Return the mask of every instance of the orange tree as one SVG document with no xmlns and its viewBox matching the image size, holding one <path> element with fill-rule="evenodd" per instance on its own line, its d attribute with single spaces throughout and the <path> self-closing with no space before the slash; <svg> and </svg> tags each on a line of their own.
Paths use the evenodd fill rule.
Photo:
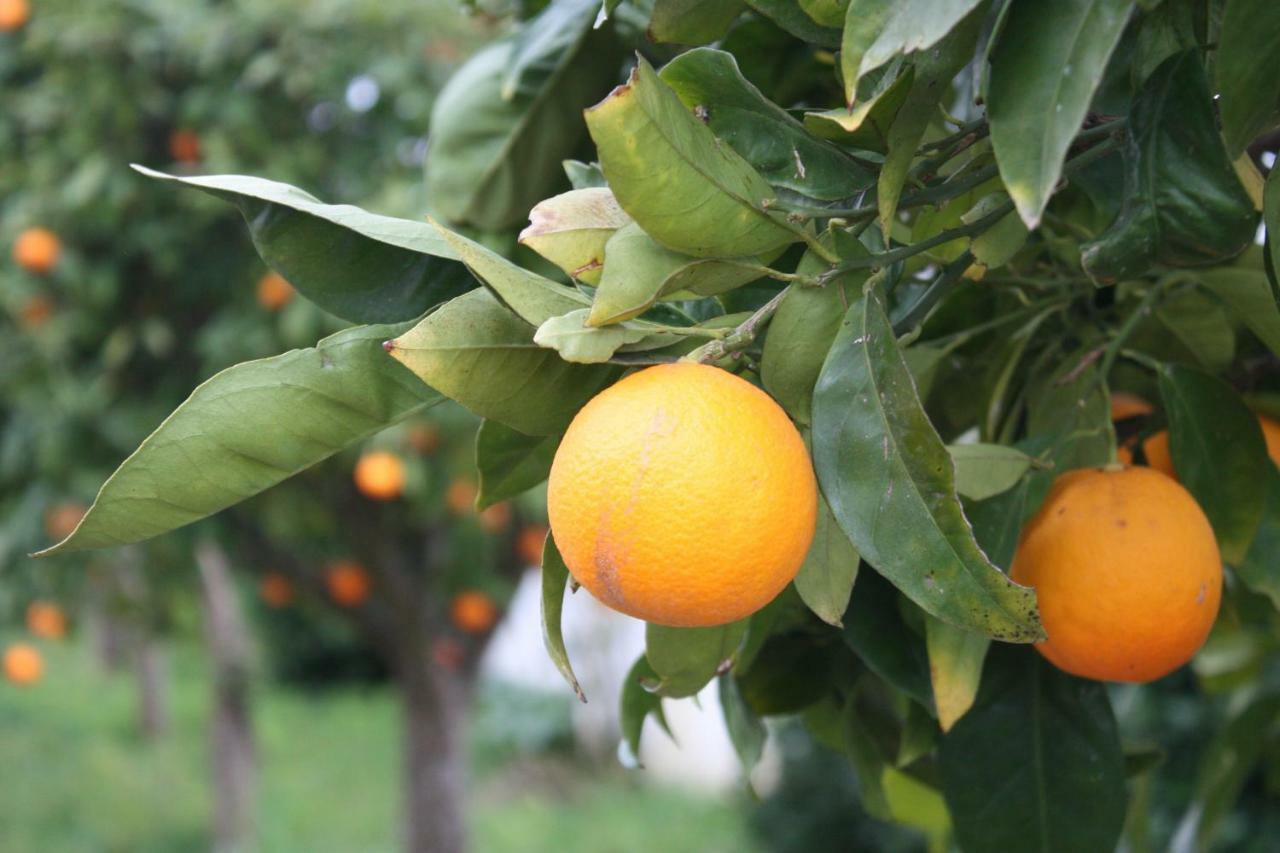
<svg viewBox="0 0 1280 853">
<path fill-rule="evenodd" d="M 638 2 L 555 0 L 466 63 L 436 101 L 426 165 L 429 222 L 327 204 L 300 189 L 260 178 L 143 173 L 238 206 L 262 257 L 311 301 L 354 325 L 305 350 L 230 368 L 199 387 L 106 482 L 81 526 L 51 554 L 145 540 L 222 510 L 447 396 L 482 417 L 476 459 L 482 491 L 501 495 L 551 477 L 552 534 L 543 551 L 544 627 L 549 653 L 577 689 L 558 626 L 571 576 L 612 606 L 654 620 L 621 697 L 624 743 L 634 751 L 645 718 L 717 679 L 729 734 L 748 768 L 760 757 L 767 716 L 800 715 L 812 738 L 849 757 L 865 811 L 969 851 L 1102 850 L 1167 841 L 1209 846 L 1240 800 L 1245 831 L 1261 829 L 1259 769 L 1277 744 L 1276 602 L 1280 482 L 1254 413 L 1272 406 L 1280 341 L 1273 247 L 1253 245 L 1260 217 L 1280 222 L 1280 179 L 1267 179 L 1280 113 L 1280 10 L 1260 0 L 999 0 Z M 1184 795 L 1154 806 L 1165 780 L 1149 720 L 1171 694 L 1195 709 L 1203 746 Z M 1112 389 L 1144 397 L 1146 413 L 1119 425 L 1120 440 L 1139 464 L 1143 438 L 1167 427 L 1175 479 L 1122 467 L 1108 399 Z M 1139 682 L 1173 673 L 1145 688 L 1110 687 L 1094 678 Z M 1147 715 L 1116 720 L 1114 696 Z"/>
</svg>

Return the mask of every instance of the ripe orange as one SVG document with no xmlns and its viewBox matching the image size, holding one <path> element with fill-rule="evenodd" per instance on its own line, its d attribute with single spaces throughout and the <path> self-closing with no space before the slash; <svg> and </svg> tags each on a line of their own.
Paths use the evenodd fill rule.
<svg viewBox="0 0 1280 853">
<path fill-rule="evenodd" d="M 1211 525 L 1190 494 L 1179 483 L 1146 467 L 1085 469 L 1065 473 L 1055 481 L 1041 508 L 1023 529 L 1010 572 L 1015 581 L 1035 588 L 1048 639 L 1036 646 L 1057 667 L 1081 677 L 1112 681 L 1147 682 L 1165 675 L 1187 662 L 1204 643 L 1219 610 L 1223 567 Z"/>
<path fill-rule="evenodd" d="M 5 674 L 9 681 L 18 686 L 28 686 L 37 682 L 41 677 L 43 670 L 43 661 L 38 651 L 30 645 L 23 643 L 16 643 L 6 649 L 3 660 L 3 666 Z"/>
<path fill-rule="evenodd" d="M 384 451 L 372 451 L 361 456 L 354 470 L 354 480 L 359 491 L 367 497 L 377 500 L 393 500 L 402 496 L 406 478 L 405 465 L 398 455 Z"/>
<path fill-rule="evenodd" d="M 34 601 L 29 604 L 26 613 L 26 624 L 28 629 L 34 636 L 44 639 L 60 639 L 66 636 L 67 621 L 64 613 L 59 606 L 51 602 L 39 601 Z"/>
<path fill-rule="evenodd" d="M 1162 430 L 1147 438 L 1142 444 L 1143 450 L 1148 466 L 1178 480 L 1171 457 L 1169 434 L 1167 430 Z M 1268 455 L 1276 465 L 1280 465 L 1280 423 L 1265 415 L 1257 415 L 1264 439 Z M 1121 461 L 1127 464 L 1132 462 L 1132 453 L 1126 448 L 1121 448 L 1117 454 Z"/>
<path fill-rule="evenodd" d="M 574 577 L 607 606 L 644 620 L 670 626 L 710 626 L 738 620 L 763 607 L 794 579 L 814 535 L 817 489 L 810 459 L 801 437 L 782 409 L 764 392 L 735 375 L 708 365 L 678 363 L 647 368 L 631 375 L 597 395 L 575 416 L 554 458 L 547 492 L 552 535 Z"/>
<path fill-rule="evenodd" d="M 259 279 L 257 286 L 257 300 L 262 307 L 270 311 L 277 311 L 284 307 L 295 296 L 295 290 L 287 280 L 275 272 L 268 272 Z"/>
<path fill-rule="evenodd" d="M 410 427 L 407 438 L 410 446 L 417 452 L 424 455 L 430 455 L 439 447 L 440 439 L 438 431 L 432 424 L 419 423 Z"/>
<path fill-rule="evenodd" d="M 498 620 L 498 608 L 492 599 L 484 592 L 477 590 L 467 590 L 454 597 L 450 605 L 450 617 L 455 627 L 466 633 L 475 634 L 482 634 L 491 630 Z"/>
<path fill-rule="evenodd" d="M 487 507 L 479 513 L 479 521 L 481 526 L 487 533 L 496 534 L 504 532 L 510 524 L 511 518 L 511 508 L 508 502 L 501 502 Z"/>
<path fill-rule="evenodd" d="M 18 30 L 26 24 L 30 16 L 30 9 L 28 0 L 0 0 L 0 32 L 10 32 Z"/>
<path fill-rule="evenodd" d="M 461 516 L 469 514 L 475 511 L 475 502 L 477 495 L 477 487 L 472 480 L 460 477 L 452 481 L 449 485 L 446 492 L 446 503 L 449 509 L 456 515 Z"/>
<path fill-rule="evenodd" d="M 260 579 L 259 590 L 260 596 L 269 607 L 276 609 L 284 608 L 291 604 L 295 597 L 295 590 L 291 580 L 278 572 L 268 572 Z"/>
<path fill-rule="evenodd" d="M 12 251 L 14 260 L 20 267 L 37 274 L 47 274 L 56 266 L 61 252 L 61 244 L 59 238 L 49 229 L 34 227 L 22 231 L 15 240 Z"/>
<path fill-rule="evenodd" d="M 87 511 L 87 507 L 77 502 L 64 502 L 51 507 L 44 515 L 44 525 L 46 533 L 51 541 L 59 542 L 67 537 L 75 530 Z"/>
<path fill-rule="evenodd" d="M 198 134 L 191 129 L 181 128 L 173 131 L 169 138 L 169 148 L 170 154 L 174 161 L 186 164 L 197 164 L 201 159 L 201 140 Z"/>
<path fill-rule="evenodd" d="M 533 566 L 541 565 L 543 549 L 548 530 L 544 525 L 531 525 L 523 528 L 518 535 L 516 545 L 517 554 L 526 565 Z"/>
<path fill-rule="evenodd" d="M 368 599 L 372 584 L 367 570 L 359 563 L 349 560 L 340 560 L 331 564 L 326 573 L 325 580 L 327 591 L 334 602 L 343 607 L 357 607 Z"/>
<path fill-rule="evenodd" d="M 19 310 L 18 320 L 20 325 L 24 330 L 33 331 L 41 327 L 50 319 L 54 311 L 54 305 L 51 299 L 43 295 L 35 295 L 25 301 Z"/>
</svg>

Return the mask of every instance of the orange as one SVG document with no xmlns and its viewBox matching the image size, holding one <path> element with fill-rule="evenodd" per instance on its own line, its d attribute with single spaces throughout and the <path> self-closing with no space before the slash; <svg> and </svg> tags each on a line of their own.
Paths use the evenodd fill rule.
<svg viewBox="0 0 1280 853">
<path fill-rule="evenodd" d="M 533 566 L 540 566 L 542 561 L 542 553 L 548 530 L 544 525 L 532 525 L 523 528 L 518 535 L 516 545 L 517 554 L 526 565 Z"/>
<path fill-rule="evenodd" d="M 0 0 L 0 32 L 11 32 L 23 27 L 30 18 L 30 9 L 28 0 Z"/>
<path fill-rule="evenodd" d="M 68 536 L 75 530 L 87 511 L 85 506 L 77 502 L 64 502 L 51 508 L 45 513 L 44 520 L 45 532 L 53 542 L 60 542 Z"/>
<path fill-rule="evenodd" d="M 450 618 L 454 625 L 463 632 L 473 634 L 482 634 L 491 630 L 498 620 L 498 608 L 492 599 L 486 593 L 476 590 L 467 590 L 454 597 L 450 605 Z"/>
<path fill-rule="evenodd" d="M 36 274 L 46 274 L 56 266 L 61 252 L 61 244 L 59 239 L 53 232 L 43 228 L 36 227 L 23 230 L 15 240 L 12 251 L 14 260 L 21 267 Z"/>
<path fill-rule="evenodd" d="M 365 568 L 357 562 L 349 560 L 340 560 L 331 564 L 326 573 L 325 580 L 327 591 L 334 602 L 343 607 L 356 607 L 368 599 L 371 587 L 371 580 Z"/>
<path fill-rule="evenodd" d="M 1111 395 L 1111 421 L 1118 421 L 1151 414 L 1154 410 L 1151 404 L 1141 397 L 1127 392 L 1116 392 Z"/>
<path fill-rule="evenodd" d="M 1055 666 L 1081 677 L 1111 681 L 1146 682 L 1164 676 L 1187 662 L 1204 643 L 1218 613 L 1223 575 L 1220 555 L 1210 523 L 1189 493 L 1174 480 L 1145 467 L 1082 469 L 1065 474 L 1056 479 L 1040 509 L 1023 529 L 1011 568 L 1012 579 L 1035 588 L 1047 639 L 1036 647 Z"/>
<path fill-rule="evenodd" d="M 26 622 L 28 629 L 34 636 L 44 639 L 60 639 L 65 636 L 67 628 L 67 621 L 62 609 L 52 602 L 34 601 L 29 604 L 26 613 Z"/>
<path fill-rule="evenodd" d="M 186 164 L 197 164 L 201 159 L 201 141 L 199 135 L 191 129 L 175 129 L 169 136 L 169 151 L 174 161 Z"/>
<path fill-rule="evenodd" d="M 573 576 L 606 606 L 649 622 L 672 626 L 708 626 L 736 621 L 760 609 L 788 585 L 799 570 L 813 537 L 817 498 L 816 482 L 804 441 L 781 408 L 759 388 L 719 368 L 693 363 L 676 363 L 640 370 L 602 392 L 584 406 L 571 423 L 553 461 L 548 488 L 548 507 L 553 537 Z"/>
<path fill-rule="evenodd" d="M 492 505 L 479 512 L 479 521 L 481 526 L 487 533 L 494 534 L 502 533 L 509 527 L 511 519 L 511 511 L 510 504 L 505 501 Z"/>
<path fill-rule="evenodd" d="M 407 437 L 409 445 L 417 452 L 424 455 L 430 455 L 438 448 L 440 441 L 439 433 L 433 425 L 427 424 L 415 424 L 409 428 Z"/>
<path fill-rule="evenodd" d="M 1168 430 L 1162 430 L 1148 437 L 1142 444 L 1143 452 L 1146 457 L 1148 466 L 1163 473 L 1172 478 L 1177 479 L 1171 455 Z M 1257 415 L 1264 439 L 1268 455 L 1276 465 L 1280 465 L 1280 423 L 1264 415 Z M 1117 453 L 1122 461 L 1127 463 L 1132 461 L 1131 453 Z"/>
<path fill-rule="evenodd" d="M 284 307 L 295 295 L 295 290 L 287 280 L 275 272 L 270 272 L 261 277 L 257 285 L 257 299 L 260 305 L 270 311 L 277 311 Z"/>
<path fill-rule="evenodd" d="M 474 482 L 465 478 L 457 478 L 450 483 L 446 492 L 446 504 L 453 513 L 460 516 L 469 514 L 475 511 L 475 502 L 477 495 L 477 488 Z"/>
<path fill-rule="evenodd" d="M 54 312 L 54 305 L 51 299 L 43 295 L 35 295 L 25 301 L 19 310 L 19 323 L 23 329 L 30 331 L 40 328 L 47 322 Z"/>
<path fill-rule="evenodd" d="M 30 686 L 39 680 L 43 671 L 43 661 L 38 651 L 33 647 L 24 643 L 18 643 L 10 646 L 6 649 L 3 660 L 3 666 L 6 678 L 14 684 L 20 686 Z"/>
<path fill-rule="evenodd" d="M 377 500 L 394 500 L 402 495 L 406 478 L 405 465 L 397 455 L 384 451 L 374 451 L 366 453 L 360 457 L 354 470 L 354 480 L 359 491 L 367 497 Z"/>
<path fill-rule="evenodd" d="M 277 609 L 286 607 L 292 603 L 295 597 L 295 590 L 291 580 L 278 572 L 267 572 L 261 579 L 259 585 L 259 592 L 262 599 L 269 607 Z"/>
</svg>

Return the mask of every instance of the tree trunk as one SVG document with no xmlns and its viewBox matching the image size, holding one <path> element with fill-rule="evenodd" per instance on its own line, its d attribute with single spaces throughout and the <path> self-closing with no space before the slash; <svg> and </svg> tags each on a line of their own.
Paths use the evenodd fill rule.
<svg viewBox="0 0 1280 853">
<path fill-rule="evenodd" d="M 461 684 L 446 672 L 432 664 L 430 649 L 418 643 L 406 642 L 398 658 L 397 667 L 404 712 L 406 791 L 406 847 L 409 853 L 462 853 L 466 848 L 464 805 L 465 760 L 457 730 L 462 702 Z"/>
<path fill-rule="evenodd" d="M 205 540 L 197 546 L 195 555 L 201 578 L 202 596 L 206 618 L 206 641 L 214 669 L 211 745 L 214 774 L 214 849 L 220 853 L 250 850 L 255 836 L 256 760 L 250 713 L 250 649 L 226 554 L 215 542 Z"/>
<path fill-rule="evenodd" d="M 135 654 L 135 667 L 139 696 L 139 726 L 144 738 L 155 741 L 169 729 L 169 717 L 167 701 L 167 670 L 164 648 L 149 631 L 140 625 L 136 631 Z"/>
</svg>

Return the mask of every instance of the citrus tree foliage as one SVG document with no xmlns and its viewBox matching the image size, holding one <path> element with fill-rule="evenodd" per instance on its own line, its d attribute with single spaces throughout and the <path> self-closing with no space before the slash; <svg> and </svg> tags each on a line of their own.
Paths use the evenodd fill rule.
<svg viewBox="0 0 1280 853">
<path fill-rule="evenodd" d="M 301 189 L 239 176 L 173 178 L 233 204 L 245 215 L 256 248 L 320 307 L 357 326 L 313 350 L 230 369 L 209 379 L 104 485 L 79 531 L 52 550 L 66 552 L 149 537 L 240 501 L 400 415 L 415 395 L 453 399 L 484 419 L 476 456 L 483 480 L 515 492 L 545 477 L 558 436 L 585 401 L 635 367 L 690 358 L 737 372 L 764 387 L 806 431 L 823 497 L 813 549 L 793 587 L 743 623 L 704 629 L 652 627 L 620 701 L 627 747 L 635 751 L 645 717 L 663 722 L 661 698 L 691 695 L 719 676 L 728 729 L 748 767 L 760 756 L 761 717 L 799 713 L 815 739 L 849 756 L 871 815 L 926 830 L 940 850 L 951 837 L 967 851 L 1111 850 L 1125 828 L 1128 791 L 1147 791 L 1158 760 L 1126 740 L 1105 687 L 1055 671 L 1026 645 L 1043 637 L 1033 592 L 1006 575 L 1021 523 L 1037 509 L 1054 475 L 1109 462 L 1167 426 L 1174 468 L 1207 513 L 1230 571 L 1223 614 L 1206 654 L 1193 665 L 1205 706 L 1228 708 L 1177 833 L 1189 846 L 1208 846 L 1266 750 L 1275 750 L 1275 603 L 1280 603 L 1280 478 L 1268 459 L 1254 412 L 1276 411 L 1280 350 L 1274 247 L 1254 245 L 1260 219 L 1280 223 L 1280 184 L 1267 178 L 1280 121 L 1280 8 L 1250 0 L 552 1 L 479 53 L 445 87 L 437 103 L 426 164 L 429 218 L 400 220 L 328 204 Z M 553 542 L 543 556 L 547 648 L 572 682 L 558 622 L 569 578 Z M 1155 408 L 1116 427 L 1108 394 L 1141 395 Z M 262 424 L 224 415 L 222 401 L 253 398 Z M 387 358 L 346 356 L 358 342 L 386 337 Z M 1143 797 L 1134 797 L 1129 832 L 1145 832 Z M 1244 726 L 1255 735 L 1249 749 L 1237 749 Z"/>
</svg>

